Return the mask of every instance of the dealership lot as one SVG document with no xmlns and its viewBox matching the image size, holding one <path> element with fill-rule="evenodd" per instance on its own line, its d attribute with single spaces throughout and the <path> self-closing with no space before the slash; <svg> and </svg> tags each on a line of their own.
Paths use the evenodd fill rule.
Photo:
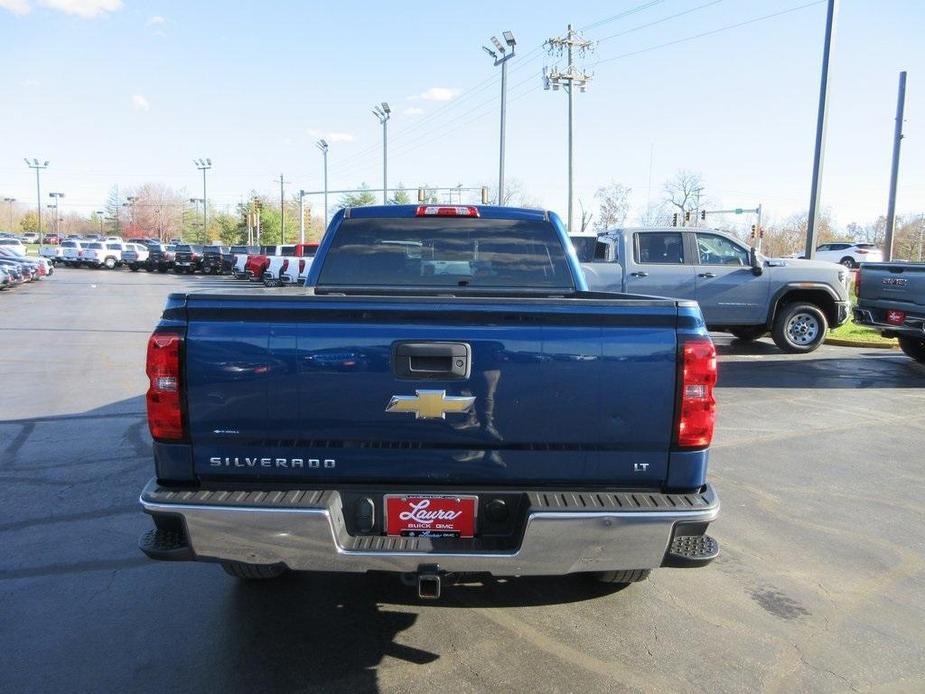
<svg viewBox="0 0 925 694">
<path fill-rule="evenodd" d="M 709 569 L 656 571 L 649 581 L 617 591 L 579 579 L 473 581 L 449 588 L 441 602 L 421 603 L 412 589 L 393 576 L 293 575 L 272 584 L 240 585 L 214 565 L 151 563 L 136 549 L 137 536 L 151 525 L 138 508 L 137 494 L 153 472 L 143 402 L 145 342 L 169 291 L 241 286 L 228 278 L 63 270 L 50 279 L 2 297 L 0 360 L 0 544 L 0 680 L 7 691 L 316 691 L 418 690 L 452 685 L 454 690 L 627 691 L 765 691 L 924 690 L 925 686 L 925 556 L 922 453 L 925 448 L 925 367 L 894 351 L 825 347 L 807 356 L 782 355 L 768 339 L 746 347 L 720 335 L 719 425 L 711 456 L 712 479 L 723 501 L 723 514 L 710 531 L 723 545 L 723 554 Z"/>
</svg>

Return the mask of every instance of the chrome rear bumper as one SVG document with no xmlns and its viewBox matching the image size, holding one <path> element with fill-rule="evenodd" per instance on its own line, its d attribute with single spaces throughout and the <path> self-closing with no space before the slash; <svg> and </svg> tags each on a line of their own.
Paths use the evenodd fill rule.
<svg viewBox="0 0 925 694">
<path fill-rule="evenodd" d="M 530 498 L 519 546 L 500 551 L 487 548 L 479 539 L 453 540 L 349 534 L 345 525 L 340 493 L 331 490 L 225 491 L 167 489 L 151 480 L 139 499 L 146 513 L 181 518 L 190 559 L 239 562 L 251 564 L 283 564 L 294 570 L 333 572 L 393 571 L 413 572 L 423 565 L 438 565 L 442 572 L 487 572 L 501 576 L 526 575 L 559 575 L 577 572 L 649 569 L 663 566 L 678 523 L 694 529 L 690 534 L 700 534 L 719 514 L 719 501 L 711 486 L 695 494 L 626 493 L 620 492 L 524 492 Z"/>
</svg>

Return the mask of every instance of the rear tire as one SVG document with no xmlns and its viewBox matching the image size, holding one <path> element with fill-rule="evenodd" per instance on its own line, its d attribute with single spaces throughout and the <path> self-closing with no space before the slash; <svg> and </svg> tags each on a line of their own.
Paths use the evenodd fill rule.
<svg viewBox="0 0 925 694">
<path fill-rule="evenodd" d="M 768 333 L 766 326 L 746 326 L 732 329 L 729 332 L 737 339 L 743 342 L 752 342 L 762 337 Z"/>
<path fill-rule="evenodd" d="M 266 580 L 276 578 L 286 573 L 287 569 L 283 564 L 261 565 L 251 564 L 236 562 L 222 562 L 222 568 L 229 575 L 239 579 L 248 580 Z"/>
<path fill-rule="evenodd" d="M 849 269 L 853 269 L 858 267 L 858 263 L 855 262 L 854 259 L 849 256 L 846 256 L 839 261 L 840 264 Z"/>
<path fill-rule="evenodd" d="M 612 584 L 626 584 L 638 582 L 646 580 L 651 572 L 651 570 L 625 570 L 621 571 L 614 571 L 598 572 L 593 575 L 596 580 L 603 583 Z"/>
<path fill-rule="evenodd" d="M 902 351 L 910 357 L 918 362 L 925 363 L 925 339 L 916 338 L 905 336 L 899 336 L 899 345 Z"/>
<path fill-rule="evenodd" d="M 827 320 L 824 313 L 818 306 L 808 303 L 797 302 L 781 306 L 775 317 L 772 332 L 772 337 L 776 345 L 783 351 L 789 353 L 809 353 L 816 350 L 823 342 L 828 329 Z"/>
<path fill-rule="evenodd" d="M 117 264 L 115 258 L 110 257 L 105 259 L 103 264 L 107 270 L 113 270 Z"/>
</svg>

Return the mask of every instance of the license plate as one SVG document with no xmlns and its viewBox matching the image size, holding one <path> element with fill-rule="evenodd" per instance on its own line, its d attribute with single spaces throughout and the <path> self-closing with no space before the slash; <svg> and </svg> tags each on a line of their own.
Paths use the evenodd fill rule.
<svg viewBox="0 0 925 694">
<path fill-rule="evenodd" d="M 385 523 L 386 533 L 391 536 L 420 537 L 443 537 L 470 538 L 474 536 L 477 508 L 477 496 L 439 495 L 386 495 L 385 500 Z"/>
<path fill-rule="evenodd" d="M 890 310 L 886 312 L 886 320 L 889 324 L 898 325 L 902 325 L 904 322 L 906 317 L 906 313 L 902 311 L 894 310 Z"/>
</svg>

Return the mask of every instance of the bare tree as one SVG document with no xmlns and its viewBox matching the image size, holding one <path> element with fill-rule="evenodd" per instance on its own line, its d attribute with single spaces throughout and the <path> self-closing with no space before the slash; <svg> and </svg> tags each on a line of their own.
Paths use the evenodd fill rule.
<svg viewBox="0 0 925 694">
<path fill-rule="evenodd" d="M 638 223 L 644 227 L 651 227 L 668 226 L 670 222 L 670 214 L 665 204 L 661 202 L 649 202 L 638 217 Z"/>
<path fill-rule="evenodd" d="M 542 208 L 542 205 L 538 198 L 527 192 L 523 183 L 519 178 L 506 179 L 503 200 L 499 203 L 503 206 L 509 206 L 529 208 Z M 497 200 L 498 194 L 497 185 L 489 186 L 489 200 Z"/>
<path fill-rule="evenodd" d="M 579 199 L 580 213 L 580 233 L 585 233 L 589 226 L 593 217 L 593 213 L 586 210 L 583 200 Z"/>
<path fill-rule="evenodd" d="M 683 168 L 664 184 L 664 203 L 683 220 L 685 213 L 691 213 L 692 216 L 700 205 L 703 196 L 704 184 L 700 174 Z"/>
<path fill-rule="evenodd" d="M 599 188 L 594 195 L 599 204 L 599 209 L 594 226 L 595 231 L 603 231 L 623 224 L 628 214 L 630 206 L 629 198 L 631 189 L 621 184 L 612 182 L 610 184 Z"/>
</svg>

